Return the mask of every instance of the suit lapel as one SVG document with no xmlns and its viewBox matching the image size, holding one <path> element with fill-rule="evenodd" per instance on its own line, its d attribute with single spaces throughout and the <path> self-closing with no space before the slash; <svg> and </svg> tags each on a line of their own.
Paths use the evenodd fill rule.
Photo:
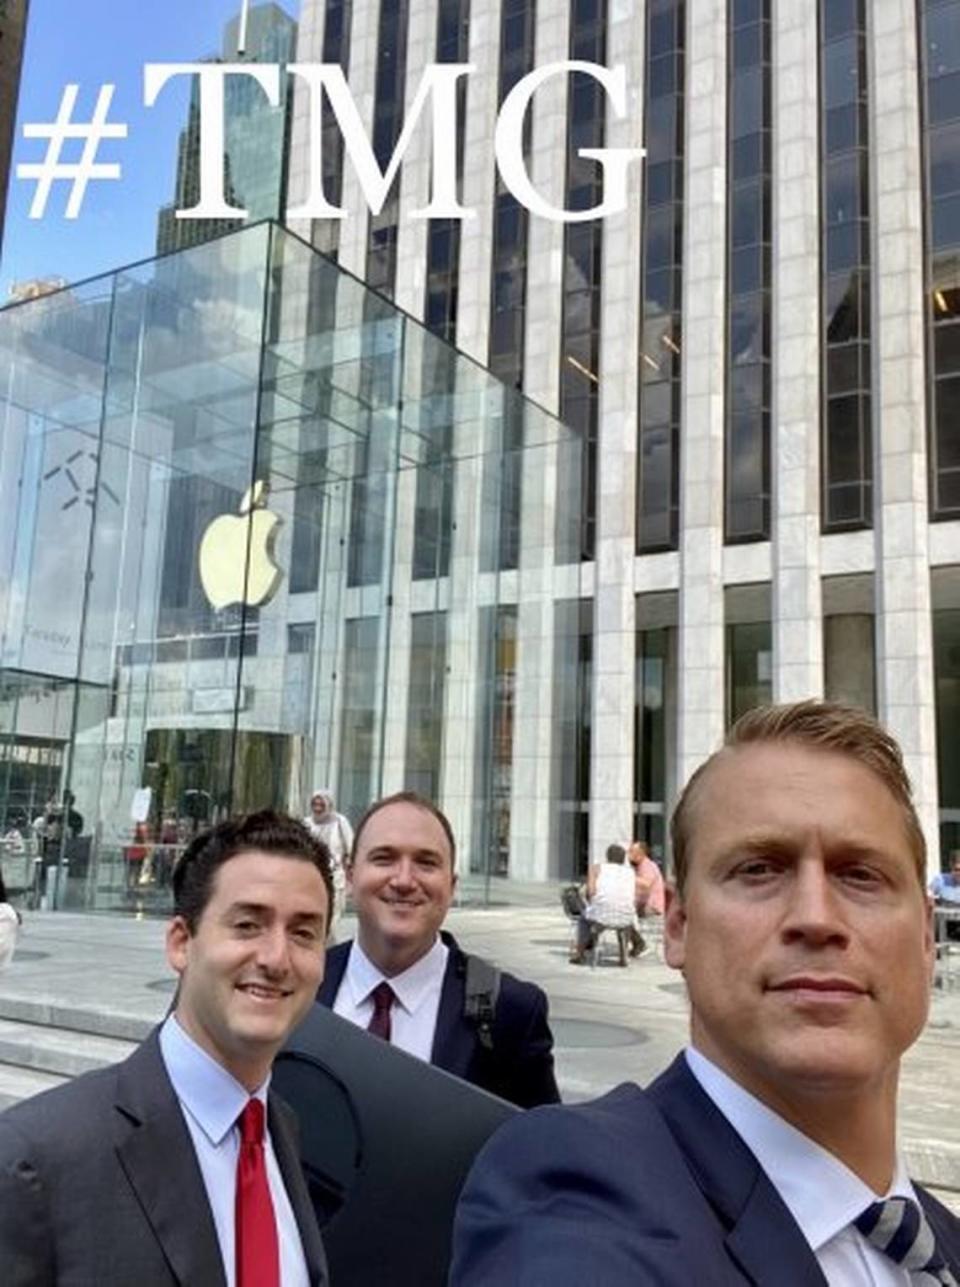
<svg viewBox="0 0 960 1287">
<path fill-rule="evenodd" d="M 177 1282 L 189 1287 L 194 1284 L 226 1287 L 222 1258 L 202 1176 L 190 1135 L 163 1064 L 156 1030 L 118 1070 L 115 1135 L 115 1145 L 120 1164 L 155 1234 Z"/>
<path fill-rule="evenodd" d="M 270 1095 L 268 1102 L 268 1123 L 274 1151 L 284 1184 L 297 1224 L 311 1284 L 326 1284 L 326 1262 L 316 1218 L 300 1165 L 297 1120 L 292 1110 L 277 1095 Z"/>
<path fill-rule="evenodd" d="M 471 1065 L 476 1045 L 474 1033 L 463 1017 L 466 959 L 453 937 L 442 931 L 442 937 L 449 950 L 442 988 L 431 1054 L 431 1063 L 461 1078 L 466 1077 Z"/>
<path fill-rule="evenodd" d="M 946 1262 L 954 1276 L 960 1278 L 960 1231 L 958 1231 L 957 1222 L 950 1212 L 945 1210 L 921 1185 L 915 1184 L 916 1191 L 935 1238 L 937 1249 Z"/>
<path fill-rule="evenodd" d="M 326 955 L 324 978 L 317 995 L 317 1000 L 321 1005 L 332 1009 L 346 969 L 350 951 L 351 940 L 337 945 L 329 950 Z"/>
<path fill-rule="evenodd" d="M 701 1088 L 681 1055 L 648 1090 L 690 1165 L 695 1180 L 727 1231 L 724 1239 L 731 1256 L 743 1270 L 749 1282 L 764 1287 L 770 1282 L 773 1265 L 778 1287 L 826 1287 L 827 1282 L 801 1230 L 746 1144 Z"/>
</svg>

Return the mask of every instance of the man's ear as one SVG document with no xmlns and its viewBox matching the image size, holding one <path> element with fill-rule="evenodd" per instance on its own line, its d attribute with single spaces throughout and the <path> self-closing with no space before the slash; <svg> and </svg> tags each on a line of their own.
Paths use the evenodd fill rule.
<svg viewBox="0 0 960 1287">
<path fill-rule="evenodd" d="M 664 957 L 667 964 L 673 968 L 682 970 L 685 962 L 685 944 L 686 914 L 682 897 L 671 880 L 665 886 L 664 935 Z"/>
<path fill-rule="evenodd" d="M 928 960 L 930 980 L 934 978 L 936 970 L 936 933 L 935 902 L 930 894 L 926 892 L 925 897 L 924 953 Z"/>
<path fill-rule="evenodd" d="M 170 921 L 167 926 L 165 942 L 167 960 L 173 970 L 178 974 L 182 974 L 187 964 L 189 952 L 189 946 L 192 936 L 184 916 L 176 915 Z"/>
</svg>

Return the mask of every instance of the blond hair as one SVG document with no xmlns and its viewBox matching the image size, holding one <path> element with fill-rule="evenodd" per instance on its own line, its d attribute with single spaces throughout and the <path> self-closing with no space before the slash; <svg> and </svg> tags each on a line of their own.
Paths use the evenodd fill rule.
<svg viewBox="0 0 960 1287">
<path fill-rule="evenodd" d="M 898 803 L 903 814 L 908 841 L 921 887 L 925 889 L 926 843 L 913 800 L 912 790 L 898 742 L 871 716 L 859 708 L 832 701 L 806 700 L 789 704 L 761 706 L 748 711 L 730 728 L 722 748 L 702 763 L 688 781 L 673 812 L 670 826 L 675 885 L 682 896 L 688 873 L 697 799 L 705 777 L 718 758 L 743 746 L 767 742 L 787 742 L 850 757 L 878 777 Z"/>
</svg>

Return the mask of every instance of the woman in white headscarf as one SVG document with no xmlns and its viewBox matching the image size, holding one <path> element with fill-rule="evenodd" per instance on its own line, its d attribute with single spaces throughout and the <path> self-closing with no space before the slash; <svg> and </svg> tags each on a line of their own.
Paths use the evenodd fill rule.
<svg viewBox="0 0 960 1287">
<path fill-rule="evenodd" d="M 328 788 L 317 788 L 311 796 L 310 811 L 303 819 L 304 823 L 314 836 L 325 843 L 331 855 L 334 892 L 334 906 L 332 910 L 330 925 L 330 938 L 333 942 L 333 933 L 343 911 L 346 892 L 346 866 L 353 843 L 353 830 L 347 818 L 336 811 L 333 793 Z"/>
</svg>

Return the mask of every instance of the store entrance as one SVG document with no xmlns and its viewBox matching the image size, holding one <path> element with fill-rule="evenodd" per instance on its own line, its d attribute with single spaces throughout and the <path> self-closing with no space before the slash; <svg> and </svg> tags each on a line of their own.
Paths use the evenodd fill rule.
<svg viewBox="0 0 960 1287">
<path fill-rule="evenodd" d="M 295 735 L 228 729 L 152 729 L 146 734 L 142 785 L 131 805 L 130 834 L 120 856 L 122 865 L 112 884 L 123 889 L 122 903 L 160 912 L 168 909 L 172 871 L 180 854 L 197 832 L 231 815 L 268 807 L 299 811 L 299 803 L 294 797 L 304 739 Z"/>
</svg>

